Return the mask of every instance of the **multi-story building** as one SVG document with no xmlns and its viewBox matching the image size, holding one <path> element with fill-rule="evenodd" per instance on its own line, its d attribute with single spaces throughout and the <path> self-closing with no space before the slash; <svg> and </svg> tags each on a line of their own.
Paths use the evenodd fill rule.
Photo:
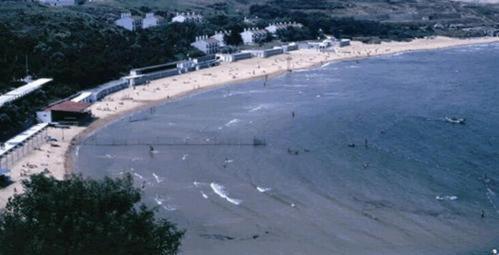
<svg viewBox="0 0 499 255">
<path fill-rule="evenodd" d="M 217 31 L 211 38 L 218 40 L 221 47 L 226 46 L 225 37 L 225 36 L 230 34 L 232 32 L 230 31 Z"/>
<path fill-rule="evenodd" d="M 268 35 L 268 34 L 267 30 L 255 28 L 250 28 L 248 29 L 243 29 L 245 30 L 241 33 L 241 37 L 245 45 L 253 45 L 258 43 L 266 39 Z"/>
<path fill-rule="evenodd" d="M 116 25 L 124 28 L 130 31 L 134 31 L 141 27 L 142 23 L 142 19 L 141 21 L 140 17 L 132 16 L 130 12 L 126 12 L 128 13 L 122 13 L 120 19 L 116 20 L 115 23 Z"/>
<path fill-rule="evenodd" d="M 206 36 L 200 36 L 196 37 L 196 41 L 190 45 L 198 49 L 206 54 L 214 54 L 218 52 L 219 51 L 220 43 L 217 39 L 211 38 L 205 35 Z"/>
<path fill-rule="evenodd" d="M 172 22 L 180 22 L 178 23 L 191 22 L 198 23 L 203 21 L 203 16 L 194 12 L 190 13 L 188 12 L 186 13 L 176 13 L 176 15 L 172 18 Z"/>
<path fill-rule="evenodd" d="M 162 18 L 162 17 L 157 16 L 153 13 L 152 12 L 150 13 L 146 13 L 146 15 L 144 19 L 142 21 L 142 29 L 146 29 L 151 27 L 155 27 L 159 25 Z"/>
</svg>

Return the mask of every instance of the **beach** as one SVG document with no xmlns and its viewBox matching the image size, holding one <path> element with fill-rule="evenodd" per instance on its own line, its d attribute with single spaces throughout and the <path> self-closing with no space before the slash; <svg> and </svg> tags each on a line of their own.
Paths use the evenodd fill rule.
<svg viewBox="0 0 499 255">
<path fill-rule="evenodd" d="M 64 129 L 49 128 L 48 134 L 58 142 L 47 143 L 20 160 L 12 167 L 11 177 L 15 183 L 0 191 L 0 207 L 4 207 L 9 197 L 18 192 L 22 192 L 21 181 L 31 174 L 42 172 L 47 169 L 51 175 L 60 180 L 72 172 L 72 155 L 78 155 L 78 142 L 85 137 L 111 122 L 134 111 L 150 108 L 169 100 L 200 90 L 230 84 L 237 84 L 243 81 L 265 77 L 270 77 L 294 70 L 306 69 L 332 62 L 383 55 L 425 50 L 437 49 L 475 44 L 485 44 L 499 41 L 498 37 L 467 39 L 456 39 L 441 37 L 436 37 L 431 39 L 417 39 L 410 42 L 393 42 L 369 45 L 354 41 L 350 47 L 339 48 L 337 52 L 322 52 L 312 49 L 302 49 L 288 54 L 271 57 L 266 59 L 256 58 L 218 66 L 211 68 L 153 81 L 146 85 L 120 91 L 108 96 L 101 101 L 94 103 L 90 108 L 97 120 L 88 127 L 72 127 Z"/>
<path fill-rule="evenodd" d="M 359 254 L 470 255 L 487 254 L 499 241 L 498 165 L 499 109 L 497 78 L 499 43 L 475 45 L 430 51 L 423 51 L 338 62 L 281 74 L 268 79 L 260 78 L 195 92 L 153 107 L 134 112 L 107 125 L 82 140 L 77 146 L 78 156 L 74 158 L 73 171 L 91 179 L 114 178 L 128 174 L 133 176 L 135 185 L 142 190 L 144 204 L 157 209 L 157 217 L 169 219 L 187 232 L 181 246 L 181 254 Z M 265 142 L 265 146 L 253 146 L 254 137 Z M 452 117 L 466 119 L 463 124 L 448 121 Z"/>
</svg>

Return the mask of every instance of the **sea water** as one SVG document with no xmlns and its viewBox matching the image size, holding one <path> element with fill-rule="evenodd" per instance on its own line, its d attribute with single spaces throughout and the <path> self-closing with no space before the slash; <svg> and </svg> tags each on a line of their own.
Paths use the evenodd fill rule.
<svg viewBox="0 0 499 255">
<path fill-rule="evenodd" d="M 257 80 L 196 93 L 162 105 L 153 111 L 134 113 L 137 117 L 148 115 L 144 120 L 131 122 L 126 118 L 111 124 L 93 135 L 81 144 L 75 168 L 86 176 L 97 177 L 107 176 L 118 177 L 127 172 L 134 176 L 138 187 L 144 186 L 144 203 L 158 208 L 158 215 L 172 220 L 188 231 L 181 250 L 186 254 L 485 254 L 499 245 L 499 45 L 493 44 L 379 57 L 369 59 L 336 63 L 300 72 L 285 74 L 267 81 Z M 463 118 L 463 124 L 450 123 L 447 118 Z M 255 138 L 265 141 L 265 146 L 252 146 Z"/>
</svg>

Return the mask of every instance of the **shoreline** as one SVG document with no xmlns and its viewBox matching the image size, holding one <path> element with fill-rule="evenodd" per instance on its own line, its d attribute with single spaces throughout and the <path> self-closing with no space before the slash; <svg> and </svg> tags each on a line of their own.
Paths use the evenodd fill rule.
<svg viewBox="0 0 499 255">
<path fill-rule="evenodd" d="M 58 179 L 63 179 L 73 173 L 75 152 L 79 144 L 91 134 L 124 117 L 136 112 L 177 100 L 194 93 L 216 88 L 241 84 L 246 81 L 279 76 L 291 70 L 311 69 L 329 63 L 334 63 L 342 61 L 350 61 L 372 57 L 430 50 L 434 50 L 464 46 L 495 43 L 499 42 L 499 37 L 485 37 L 470 39 L 458 39 L 443 37 L 437 37 L 430 39 L 418 39 L 408 42 L 393 42 L 371 45 L 354 42 L 349 47 L 339 48 L 338 53 L 328 52 L 321 52 L 311 49 L 302 49 L 293 52 L 264 59 L 254 58 L 232 63 L 225 63 L 215 67 L 152 81 L 150 84 L 139 86 L 134 90 L 130 88 L 114 93 L 95 103 L 89 108 L 98 119 L 86 127 L 71 127 L 66 131 L 54 128 L 49 128 L 49 135 L 57 139 L 56 146 L 52 143 L 45 143 L 39 150 L 34 150 L 16 163 L 12 168 L 12 178 L 15 183 L 0 191 L 0 208 L 4 207 L 9 197 L 22 189 L 20 181 L 33 174 L 40 173 L 45 169 L 49 170 L 51 175 Z"/>
</svg>

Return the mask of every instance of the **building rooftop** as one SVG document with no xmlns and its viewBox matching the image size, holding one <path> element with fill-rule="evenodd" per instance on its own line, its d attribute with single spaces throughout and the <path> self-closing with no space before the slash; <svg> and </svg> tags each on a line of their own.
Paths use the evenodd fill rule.
<svg viewBox="0 0 499 255">
<path fill-rule="evenodd" d="M 14 137 L 6 142 L 2 148 L 0 148 L 0 157 L 1 157 L 8 153 L 17 146 L 20 145 L 30 138 L 32 137 L 44 129 L 48 126 L 48 123 L 42 123 L 35 125 L 30 128 L 22 133 Z"/>
<path fill-rule="evenodd" d="M 0 95 L 0 107 L 1 107 L 5 104 L 11 102 L 28 94 L 40 88 L 45 84 L 53 80 L 49 78 L 42 78 L 29 83 L 11 91 L 3 95 Z"/>
<path fill-rule="evenodd" d="M 79 102 L 85 99 L 90 96 L 91 96 L 92 92 L 88 91 L 84 91 L 82 92 L 76 97 L 70 100 L 74 102 Z"/>
<path fill-rule="evenodd" d="M 67 101 L 57 104 L 53 105 L 46 109 L 46 111 L 54 111 L 71 112 L 82 113 L 92 104 L 80 102 Z"/>
</svg>

